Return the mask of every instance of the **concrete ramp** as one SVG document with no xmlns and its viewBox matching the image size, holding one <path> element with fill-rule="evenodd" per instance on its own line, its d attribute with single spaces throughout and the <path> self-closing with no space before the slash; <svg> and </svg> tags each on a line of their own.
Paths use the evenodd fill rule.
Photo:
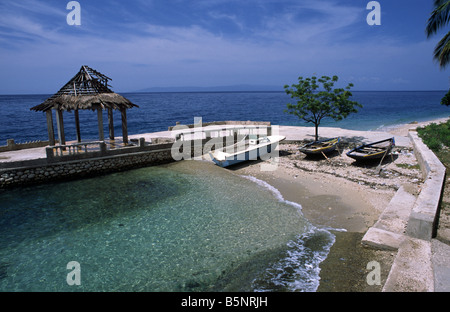
<svg viewBox="0 0 450 312">
<path fill-rule="evenodd" d="M 396 193 L 375 224 L 367 231 L 362 240 L 362 244 L 368 247 L 384 250 L 397 250 L 404 239 L 404 234 L 406 230 L 409 217 L 417 197 L 407 191 L 406 187 L 402 186 Z"/>
<path fill-rule="evenodd" d="M 434 279 L 432 261 L 431 242 L 413 238 L 407 237 L 401 244 L 397 255 L 391 268 L 389 275 L 383 288 L 384 292 L 434 292 Z"/>
</svg>

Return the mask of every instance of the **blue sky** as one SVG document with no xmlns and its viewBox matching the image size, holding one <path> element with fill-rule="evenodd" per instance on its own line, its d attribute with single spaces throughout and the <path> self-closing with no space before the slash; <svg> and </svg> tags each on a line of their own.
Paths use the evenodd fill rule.
<svg viewBox="0 0 450 312">
<path fill-rule="evenodd" d="M 325 75 L 338 75 L 341 84 L 354 83 L 354 90 L 443 90 L 449 87 L 449 70 L 440 70 L 432 58 L 433 48 L 444 32 L 430 39 L 425 38 L 425 25 L 432 8 L 432 0 L 379 0 L 381 7 L 381 26 L 369 26 L 366 21 L 368 0 L 238 0 L 128 0 L 81 0 L 81 26 L 69 26 L 66 21 L 68 0 L 0 0 L 0 94 L 37 93 L 55 93 L 85 64 L 112 78 L 113 90 L 119 92 L 133 91 L 151 87 L 199 86 L 204 87 L 246 84 L 280 86 L 295 83 L 298 76 Z"/>
</svg>

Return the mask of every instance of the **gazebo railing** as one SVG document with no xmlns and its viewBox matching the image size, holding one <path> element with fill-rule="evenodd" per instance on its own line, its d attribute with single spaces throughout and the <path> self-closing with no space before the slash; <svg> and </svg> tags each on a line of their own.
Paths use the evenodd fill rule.
<svg viewBox="0 0 450 312">
<path fill-rule="evenodd" d="M 70 155 L 75 155 L 87 153 L 92 152 L 99 152 L 104 153 L 106 150 L 106 145 L 105 141 L 96 141 L 94 142 L 88 142 L 78 143 L 67 145 L 59 145 L 48 147 L 46 149 L 47 158 L 52 158 L 65 156 Z"/>
<path fill-rule="evenodd" d="M 168 147 L 163 145 L 171 145 L 173 143 L 157 144 L 148 144 L 145 142 L 145 138 L 139 138 L 136 142 L 125 144 L 119 142 L 97 141 L 85 142 L 61 145 L 50 146 L 46 147 L 46 152 L 47 162 L 54 163 L 64 161 L 73 161 L 93 158 L 113 156 L 155 150 Z"/>
</svg>

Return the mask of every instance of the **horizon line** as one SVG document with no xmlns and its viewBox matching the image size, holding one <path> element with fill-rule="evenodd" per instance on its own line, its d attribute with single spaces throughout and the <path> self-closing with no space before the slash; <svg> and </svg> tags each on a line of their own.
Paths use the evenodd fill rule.
<svg viewBox="0 0 450 312">
<path fill-rule="evenodd" d="M 170 93 L 285 93 L 284 90 L 226 90 L 209 90 L 211 91 L 203 90 L 192 90 L 188 91 L 114 91 L 114 93 L 121 94 L 133 94 Z M 436 89 L 432 90 L 428 90 L 351 90 L 351 92 L 447 92 L 450 90 L 440 90 Z M 56 93 L 0 93 L 0 96 L 25 96 L 52 95 Z"/>
</svg>

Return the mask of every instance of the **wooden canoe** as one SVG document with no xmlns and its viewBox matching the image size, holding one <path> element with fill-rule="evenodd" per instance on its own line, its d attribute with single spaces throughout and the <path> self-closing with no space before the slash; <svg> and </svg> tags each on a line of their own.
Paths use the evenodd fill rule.
<svg viewBox="0 0 450 312">
<path fill-rule="evenodd" d="M 299 150 L 305 154 L 309 155 L 326 154 L 331 152 L 335 150 L 341 139 L 337 138 L 333 138 L 331 139 L 326 139 L 309 143 L 299 148 Z"/>
<path fill-rule="evenodd" d="M 346 155 L 358 161 L 371 160 L 380 159 L 389 154 L 395 145 L 395 140 L 392 136 L 392 138 L 387 139 L 376 142 L 364 144 L 357 147 L 348 152 Z"/>
</svg>

